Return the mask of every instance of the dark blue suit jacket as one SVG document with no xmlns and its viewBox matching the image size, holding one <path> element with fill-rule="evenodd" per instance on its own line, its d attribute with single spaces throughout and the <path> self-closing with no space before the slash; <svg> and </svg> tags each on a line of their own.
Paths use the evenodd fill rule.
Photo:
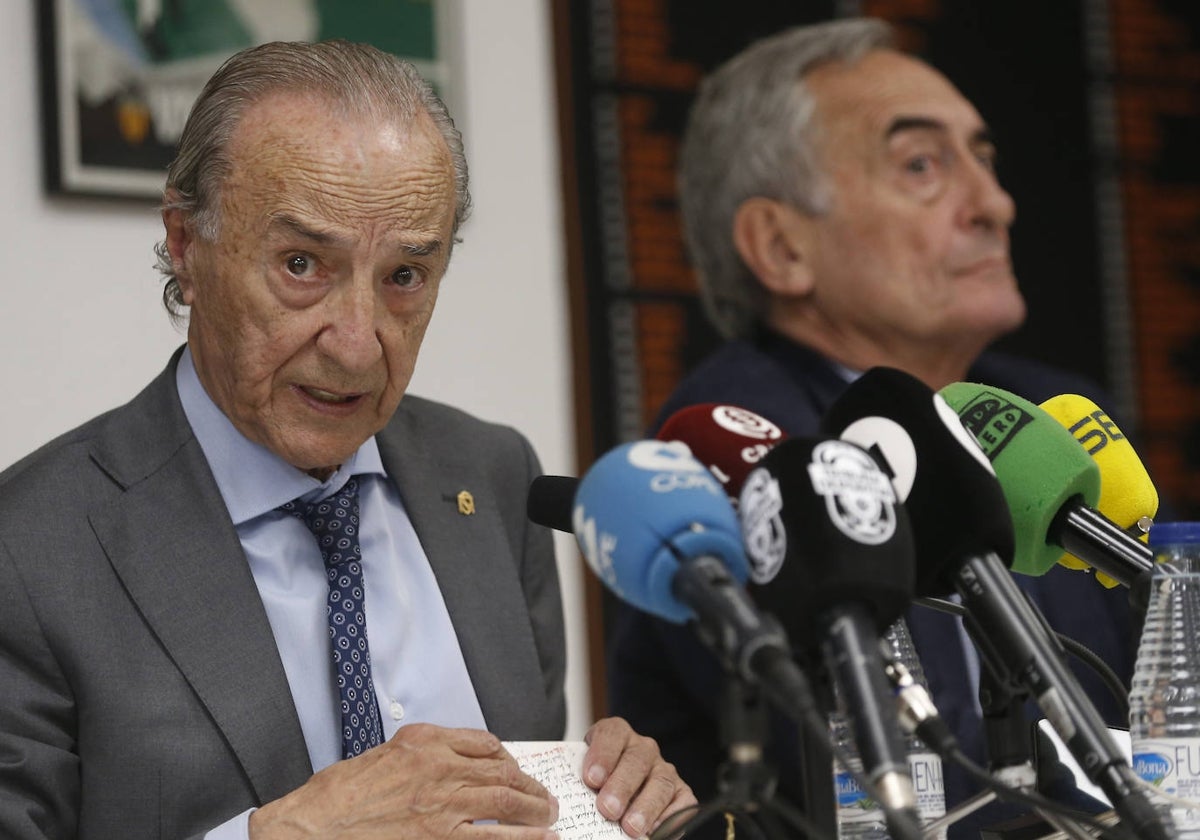
<svg viewBox="0 0 1200 840">
<path fill-rule="evenodd" d="M 674 763 L 703 802 L 716 793 L 716 770 L 723 759 L 718 734 L 719 697 L 724 676 L 714 657 L 698 643 L 691 629 L 658 620 L 625 605 L 617 605 L 609 638 L 609 697 L 612 713 L 626 717 L 638 732 L 657 738 L 665 757 Z M 661 411 L 654 428 L 680 408 L 702 402 L 722 402 L 745 407 L 775 422 L 790 435 L 815 435 L 821 417 L 847 384 L 829 362 L 810 350 L 768 333 L 754 339 L 730 342 L 705 361 L 683 381 Z M 1128 686 L 1135 650 L 1126 591 L 1105 589 L 1088 574 L 1057 567 L 1041 578 L 1014 576 L 1057 631 L 1081 641 L 1098 653 Z M 914 606 L 906 616 L 935 702 L 975 761 L 986 764 L 981 722 L 971 693 L 956 623 L 951 617 Z M 1063 371 L 997 353 L 985 353 L 969 373 L 968 380 L 1004 388 L 1037 403 L 1060 393 L 1078 393 L 1104 406 L 1106 400 L 1095 385 Z M 780 793 L 800 801 L 798 746 L 794 728 L 777 719 L 767 750 L 778 770 Z M 1113 697 L 1094 673 L 1072 659 L 1072 667 L 1110 725 L 1127 726 Z M 950 838 L 976 838 L 979 828 L 1015 816 L 1020 810 L 995 803 L 951 827 Z M 978 791 L 964 773 L 950 766 L 944 767 L 948 809 Z"/>
</svg>

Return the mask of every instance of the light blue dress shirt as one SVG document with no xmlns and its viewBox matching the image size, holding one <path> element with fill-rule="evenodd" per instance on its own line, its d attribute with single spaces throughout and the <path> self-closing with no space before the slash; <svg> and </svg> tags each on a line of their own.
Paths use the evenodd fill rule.
<svg viewBox="0 0 1200 840">
<path fill-rule="evenodd" d="M 369 440 L 324 483 L 293 467 L 262 446 L 245 438 L 207 395 L 196 374 L 190 350 L 184 350 L 175 375 L 184 411 L 211 469 L 244 550 L 275 637 L 314 772 L 341 759 L 341 731 L 338 692 L 333 678 L 326 613 L 327 584 L 323 561 L 313 535 L 299 519 L 276 509 L 285 502 L 300 498 L 306 503 L 333 495 L 354 475 L 359 476 L 360 526 L 368 642 L 385 738 L 390 738 L 401 725 L 416 722 L 483 729 L 485 724 L 457 639 L 436 580 L 394 484 L 387 478 L 374 437 Z M 249 810 L 207 833 L 209 840 L 248 840 Z"/>
</svg>

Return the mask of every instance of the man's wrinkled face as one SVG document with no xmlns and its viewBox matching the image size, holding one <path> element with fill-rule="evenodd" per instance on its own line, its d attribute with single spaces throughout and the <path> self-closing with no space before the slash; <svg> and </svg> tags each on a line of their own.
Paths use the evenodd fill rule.
<svg viewBox="0 0 1200 840">
<path fill-rule="evenodd" d="M 977 110 L 939 73 L 921 62 L 891 50 L 876 50 L 855 64 L 833 63 L 816 69 L 805 80 L 816 99 L 820 158 L 831 188 L 832 210 L 818 220 L 813 269 L 823 312 L 883 347 L 913 342 L 955 342 L 965 337 L 982 345 L 1020 325 L 1026 312 L 1011 267 L 1008 232 L 1016 214 L 1012 199 L 998 184 L 994 170 L 995 150 Z"/>
<path fill-rule="evenodd" d="M 221 188 L 218 234 L 207 242 L 167 210 L 168 241 L 185 301 L 191 308 L 188 340 L 201 381 L 211 397 L 242 433 L 302 470 L 324 474 L 343 462 L 390 419 L 408 385 L 448 260 L 455 209 L 453 170 L 449 149 L 425 114 L 403 126 L 346 115 L 316 98 L 280 93 L 249 107 L 230 141 L 231 169 Z"/>
</svg>

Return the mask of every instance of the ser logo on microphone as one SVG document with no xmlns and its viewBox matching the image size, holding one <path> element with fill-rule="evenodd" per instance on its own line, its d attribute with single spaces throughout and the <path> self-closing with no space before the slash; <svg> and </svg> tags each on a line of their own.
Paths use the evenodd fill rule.
<svg viewBox="0 0 1200 840">
<path fill-rule="evenodd" d="M 869 454 L 857 446 L 840 440 L 825 440 L 814 446 L 808 472 L 815 492 L 825 498 L 826 508 L 832 522 L 846 536 L 861 544 L 878 545 L 893 537 L 897 525 L 895 508 L 897 497 L 891 481 Z"/>
<path fill-rule="evenodd" d="M 1117 426 L 1103 410 L 1098 409 L 1069 426 L 1069 430 L 1078 442 L 1087 450 L 1088 454 L 1094 456 L 1107 445 L 1110 440 L 1115 442 L 1126 439 Z"/>
</svg>

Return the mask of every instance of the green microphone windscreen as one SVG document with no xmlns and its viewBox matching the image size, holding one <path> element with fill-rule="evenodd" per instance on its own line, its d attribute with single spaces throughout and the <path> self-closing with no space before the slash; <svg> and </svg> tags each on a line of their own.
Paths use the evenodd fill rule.
<svg viewBox="0 0 1200 840">
<path fill-rule="evenodd" d="M 1062 394 L 1044 402 L 1039 406 L 1069 431 L 1095 461 L 1101 474 L 1101 492 L 1096 509 L 1117 525 L 1127 530 L 1144 518 L 1153 519 L 1158 510 L 1159 498 L 1155 487 L 1142 462 L 1128 439 L 1102 409 L 1085 397 L 1073 394 Z M 1065 553 L 1058 561 L 1071 568 L 1087 568 L 1087 564 Z M 1097 579 L 1110 589 L 1117 581 L 1099 572 Z"/>
<path fill-rule="evenodd" d="M 1094 507 L 1100 495 L 1100 474 L 1097 465 L 1066 429 L 1036 405 L 1003 389 L 972 383 L 953 383 L 939 391 L 989 458 L 1001 485 L 1012 517 L 1016 542 L 1012 570 L 1034 576 L 1043 575 L 1057 563 L 1063 549 L 1048 542 L 1048 533 L 1056 515 L 1070 500 L 1079 499 L 1085 506 Z"/>
</svg>

